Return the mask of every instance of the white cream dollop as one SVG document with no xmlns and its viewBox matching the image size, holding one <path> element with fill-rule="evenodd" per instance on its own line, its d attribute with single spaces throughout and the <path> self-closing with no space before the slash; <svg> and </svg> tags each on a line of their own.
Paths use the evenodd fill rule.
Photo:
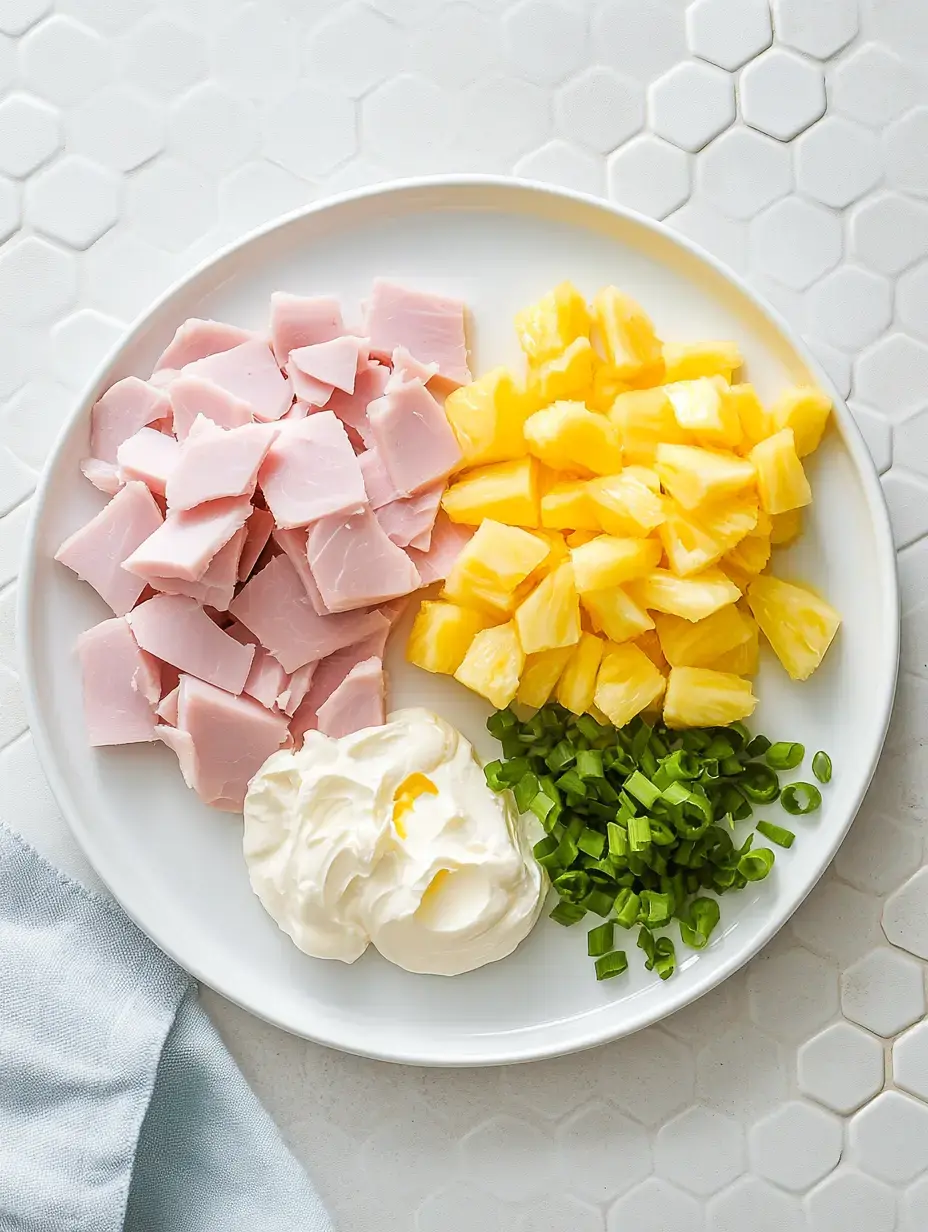
<svg viewBox="0 0 928 1232">
<path fill-rule="evenodd" d="M 471 746 L 458 731 L 432 712 L 417 708 L 394 712 L 385 725 L 335 739 L 310 731 L 301 750 L 274 753 L 251 782 L 244 806 L 244 852 L 252 887 L 267 911 L 302 951 L 313 956 L 355 962 L 371 943 L 391 962 L 416 973 L 455 975 L 503 958 L 516 948 L 536 922 L 546 890 L 545 878 L 531 853 L 530 839 L 509 800 L 489 789 Z"/>
</svg>

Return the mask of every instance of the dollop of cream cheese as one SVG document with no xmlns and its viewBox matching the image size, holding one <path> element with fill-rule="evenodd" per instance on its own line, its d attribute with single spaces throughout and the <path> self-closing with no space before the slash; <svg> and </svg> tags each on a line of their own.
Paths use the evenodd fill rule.
<svg viewBox="0 0 928 1232">
<path fill-rule="evenodd" d="M 309 731 L 300 751 L 279 751 L 271 756 L 251 782 L 244 806 L 244 852 L 252 887 L 267 911 L 303 952 L 316 957 L 355 962 L 371 942 L 387 960 L 416 973 L 455 975 L 503 958 L 517 947 L 537 921 L 547 885 L 531 851 L 531 838 L 509 799 L 490 790 L 471 746 L 458 731 L 429 710 L 398 710 L 385 725 L 336 739 Z"/>
</svg>

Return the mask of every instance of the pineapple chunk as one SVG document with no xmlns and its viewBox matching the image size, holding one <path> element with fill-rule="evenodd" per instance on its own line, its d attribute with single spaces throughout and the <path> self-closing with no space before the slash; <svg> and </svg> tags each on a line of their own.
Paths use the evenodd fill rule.
<svg viewBox="0 0 928 1232">
<path fill-rule="evenodd" d="M 659 637 L 655 629 L 651 629 L 634 639 L 634 644 L 646 654 L 660 671 L 666 675 L 669 671 L 669 665 L 663 653 Z"/>
<path fill-rule="evenodd" d="M 629 644 L 620 646 L 607 645 L 598 674 L 594 694 L 594 703 L 617 729 L 623 727 L 660 697 L 665 688 L 665 678 L 647 655 L 637 646 Z"/>
<path fill-rule="evenodd" d="M 686 509 L 693 509 L 705 502 L 718 501 L 749 486 L 755 481 L 756 473 L 752 462 L 729 453 L 713 451 L 696 446 L 660 444 L 656 453 L 656 469 L 664 488 Z"/>
<path fill-rule="evenodd" d="M 769 534 L 748 534 L 737 545 L 723 556 L 721 563 L 726 570 L 732 567 L 744 574 L 753 575 L 760 574 L 770 561 L 771 553 L 771 540 Z"/>
<path fill-rule="evenodd" d="M 732 674 L 696 667 L 674 667 L 670 672 L 664 701 L 663 718 L 668 727 L 677 729 L 690 727 L 723 726 L 748 717 L 753 713 L 757 703 L 750 682 Z"/>
<path fill-rule="evenodd" d="M 516 695 L 525 658 L 514 623 L 510 621 L 505 624 L 478 631 L 453 677 L 461 683 L 488 700 L 498 709 L 506 708 Z"/>
<path fill-rule="evenodd" d="M 638 538 L 624 539 L 600 534 L 585 544 L 571 548 L 570 554 L 574 569 L 575 584 L 579 593 L 617 586 L 651 571 L 659 564 L 661 553 L 660 545 L 656 541 Z"/>
<path fill-rule="evenodd" d="M 732 373 L 743 365 L 743 357 L 736 342 L 728 340 L 689 344 L 665 343 L 663 349 L 667 382 L 687 381 L 721 374 L 730 383 Z"/>
<path fill-rule="evenodd" d="M 619 378 L 615 372 L 608 364 L 601 362 L 594 366 L 592 385 L 586 400 L 588 406 L 593 410 L 605 413 L 611 409 L 617 397 L 627 391 L 629 387 L 627 383 Z"/>
<path fill-rule="evenodd" d="M 598 293 L 593 304 L 593 318 L 598 328 L 607 359 L 617 379 L 642 388 L 658 384 L 663 379 L 664 365 L 661 341 L 657 338 L 652 322 L 637 303 L 613 286 L 607 286 Z"/>
<path fill-rule="evenodd" d="M 604 650 L 604 641 L 594 634 L 583 632 L 557 684 L 556 701 L 574 714 L 586 713 L 593 701 L 597 677 Z"/>
<path fill-rule="evenodd" d="M 539 300 L 516 314 L 515 326 L 521 348 L 532 364 L 540 364 L 560 354 L 577 338 L 589 336 L 591 320 L 586 302 L 572 283 L 564 281 Z"/>
<path fill-rule="evenodd" d="M 740 676 L 755 676 L 759 667 L 759 627 L 748 611 L 743 614 L 750 627 L 750 635 L 748 640 L 724 654 L 706 666 L 716 671 L 725 672 Z"/>
<path fill-rule="evenodd" d="M 820 443 L 832 408 L 831 402 L 823 392 L 812 386 L 792 388 L 779 398 L 772 408 L 771 415 L 774 431 L 790 428 L 794 434 L 796 452 L 800 458 L 812 453 Z"/>
<path fill-rule="evenodd" d="M 527 655 L 516 698 L 519 703 L 538 710 L 547 703 L 551 696 L 565 666 L 574 652 L 574 648 L 569 646 Z"/>
<path fill-rule="evenodd" d="M 749 448 L 770 435 L 774 430 L 772 419 L 762 404 L 752 384 L 745 383 L 731 386 L 728 392 L 727 398 L 730 406 L 734 407 L 742 429 L 743 443 Z"/>
<path fill-rule="evenodd" d="M 442 499 L 442 506 L 452 522 L 479 525 L 486 517 L 512 526 L 537 527 L 539 519 L 538 468 L 534 458 L 524 457 L 516 460 L 491 464 L 467 472 L 447 488 Z"/>
<path fill-rule="evenodd" d="M 459 553 L 444 585 L 442 597 L 462 606 L 504 613 L 511 612 L 515 605 L 513 591 L 549 557 L 551 549 L 547 541 L 524 530 L 486 519 Z"/>
<path fill-rule="evenodd" d="M 624 456 L 628 462 L 646 465 L 652 465 L 657 447 L 660 443 L 686 443 L 687 436 L 676 420 L 671 402 L 663 388 L 622 392 L 616 397 L 609 412 L 609 418 L 617 429 Z"/>
<path fill-rule="evenodd" d="M 655 619 L 657 631 L 664 656 L 672 666 L 708 667 L 715 660 L 750 640 L 753 621 L 731 603 L 705 619 L 693 622 L 669 614 L 658 614 Z"/>
<path fill-rule="evenodd" d="M 600 591 L 591 591 L 583 594 L 581 604 L 595 630 L 605 634 L 613 643 L 621 643 L 638 637 L 654 628 L 653 619 L 624 591 L 618 586 Z"/>
<path fill-rule="evenodd" d="M 761 576 L 754 579 L 748 588 L 747 601 L 761 630 L 790 677 L 795 680 L 806 680 L 819 666 L 841 623 L 841 616 L 829 604 L 807 589 L 771 576 Z"/>
<path fill-rule="evenodd" d="M 717 562 L 723 554 L 725 548 L 704 529 L 696 519 L 680 508 L 677 503 L 672 501 L 668 503 L 665 522 L 657 529 L 670 567 L 676 575 L 683 577 L 699 572 Z"/>
<path fill-rule="evenodd" d="M 590 481 L 588 488 L 601 529 L 611 535 L 619 537 L 645 537 L 663 522 L 665 516 L 663 499 L 633 475 L 622 473 Z"/>
<path fill-rule="evenodd" d="M 571 480 L 556 483 L 542 495 L 540 504 L 541 512 L 541 523 L 543 527 L 564 530 L 599 530 L 600 526 L 595 507 L 591 499 L 586 480 Z"/>
<path fill-rule="evenodd" d="M 418 612 L 407 642 L 406 655 L 408 661 L 427 671 L 451 675 L 457 670 L 476 634 L 494 623 L 493 618 L 471 609 L 440 601 L 423 601 Z"/>
<path fill-rule="evenodd" d="M 530 452 L 547 465 L 560 470 L 582 470 L 596 475 L 613 473 L 621 468 L 622 456 L 616 429 L 606 416 L 588 410 L 582 402 L 556 402 L 531 415 L 524 424 L 524 435 Z"/>
<path fill-rule="evenodd" d="M 512 374 L 506 368 L 495 368 L 470 384 L 452 391 L 445 400 L 444 409 L 462 452 L 465 466 L 473 466 L 521 458 L 526 453 L 522 431 L 523 423 L 531 408 L 524 392 L 519 389 Z"/>
<path fill-rule="evenodd" d="M 737 601 L 741 596 L 740 591 L 719 568 L 711 568 L 690 577 L 679 578 L 666 569 L 656 569 L 641 579 L 629 584 L 629 592 L 634 601 L 644 608 L 677 616 L 693 622 L 704 619 L 720 609 Z"/>
<path fill-rule="evenodd" d="M 569 533 L 565 538 L 565 542 L 569 550 L 586 544 L 599 537 L 597 532 L 582 530 L 577 530 Z"/>
<path fill-rule="evenodd" d="M 544 362 L 530 373 L 529 384 L 529 393 L 536 406 L 545 406 L 560 399 L 585 399 L 592 388 L 595 354 L 588 338 L 578 337 L 559 355 Z"/>
<path fill-rule="evenodd" d="M 757 485 L 762 508 L 772 516 L 811 504 L 812 493 L 801 462 L 797 454 L 792 429 L 786 428 L 761 442 L 752 449 L 748 457 L 757 469 Z"/>
<path fill-rule="evenodd" d="M 633 478 L 657 495 L 660 495 L 661 489 L 660 479 L 655 470 L 651 467 L 638 464 L 626 465 L 621 473 L 627 478 Z"/>
<path fill-rule="evenodd" d="M 707 445 L 733 447 L 739 444 L 743 435 L 737 409 L 728 399 L 728 387 L 722 378 L 715 376 L 665 385 L 665 391 L 671 403 L 678 425 L 698 441 Z"/>
<path fill-rule="evenodd" d="M 795 509 L 770 517 L 771 524 L 770 535 L 772 546 L 784 546 L 795 540 L 800 534 L 802 530 L 802 509 Z"/>
<path fill-rule="evenodd" d="M 576 644 L 581 634 L 579 603 L 571 565 L 567 563 L 560 566 L 545 578 L 531 594 L 516 608 L 515 621 L 521 643 L 527 654 Z"/>
</svg>

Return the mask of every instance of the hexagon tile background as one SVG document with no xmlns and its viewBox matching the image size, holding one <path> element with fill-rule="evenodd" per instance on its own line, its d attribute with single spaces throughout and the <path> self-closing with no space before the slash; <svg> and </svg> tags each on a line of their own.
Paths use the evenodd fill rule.
<svg viewBox="0 0 928 1232">
<path fill-rule="evenodd" d="M 581 1056 L 510 1069 L 468 1072 L 417 1071 L 345 1057 L 281 1034 L 207 993 L 203 995 L 239 1062 L 317 1182 L 343 1232 L 923 1232 L 928 1226 L 928 1031 L 925 984 L 928 955 L 928 770 L 928 2 L 920 0 L 598 0 L 0 0 L 0 720 L 0 796 L 4 818 L 86 883 L 96 880 L 71 842 L 38 768 L 19 697 L 13 623 L 18 554 L 38 470 L 81 384 L 128 323 L 185 268 L 264 219 L 336 190 L 406 174 L 458 170 L 512 173 L 606 195 L 683 231 L 750 279 L 804 335 L 849 402 L 879 466 L 894 522 L 904 598 L 903 670 L 894 725 L 870 796 L 832 868 L 790 924 L 746 970 L 662 1026 Z"/>
</svg>

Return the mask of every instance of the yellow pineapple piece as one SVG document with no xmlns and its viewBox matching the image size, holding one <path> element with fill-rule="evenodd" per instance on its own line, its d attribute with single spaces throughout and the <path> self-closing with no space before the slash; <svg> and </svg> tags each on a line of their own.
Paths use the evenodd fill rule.
<svg viewBox="0 0 928 1232">
<path fill-rule="evenodd" d="M 565 540 L 568 549 L 572 549 L 587 544 L 600 535 L 598 531 L 577 530 L 573 531 L 566 535 Z"/>
<path fill-rule="evenodd" d="M 663 522 L 665 516 L 663 499 L 634 476 L 624 472 L 589 481 L 588 489 L 601 529 L 611 535 L 622 537 L 646 537 Z"/>
<path fill-rule="evenodd" d="M 552 695 L 563 670 L 574 651 L 573 647 L 567 646 L 527 655 L 521 677 L 516 699 L 519 703 L 538 710 L 547 703 Z"/>
<path fill-rule="evenodd" d="M 598 531 L 601 527 L 585 480 L 566 480 L 555 484 L 542 494 L 540 505 L 542 526 L 546 528 L 566 530 L 585 530 Z"/>
<path fill-rule="evenodd" d="M 586 712 L 592 704 L 597 677 L 604 650 L 604 641 L 594 634 L 583 632 L 557 683 L 556 692 L 556 701 L 573 713 L 578 715 Z"/>
<path fill-rule="evenodd" d="M 495 623 L 493 617 L 452 603 L 437 601 L 422 601 L 406 645 L 406 657 L 408 661 L 429 672 L 453 675 L 459 666 L 476 634 Z"/>
<path fill-rule="evenodd" d="M 770 520 L 771 524 L 770 535 L 772 546 L 784 546 L 792 542 L 801 534 L 803 519 L 802 510 L 798 508 L 783 513 L 771 516 Z"/>
<path fill-rule="evenodd" d="M 711 446 L 733 447 L 739 445 L 743 435 L 740 421 L 736 407 L 729 401 L 727 384 L 721 377 L 715 376 L 665 385 L 665 391 L 671 403 L 678 425 L 699 442 Z"/>
<path fill-rule="evenodd" d="M 444 409 L 462 452 L 464 463 L 467 467 L 521 458 L 526 452 L 522 430 L 524 422 L 533 407 L 509 370 L 501 367 L 492 370 L 470 384 L 452 391 L 445 400 Z"/>
<path fill-rule="evenodd" d="M 800 458 L 812 453 L 820 444 L 832 407 L 831 402 L 823 392 L 813 386 L 804 386 L 787 390 L 777 401 L 771 409 L 771 416 L 774 432 L 790 427 L 794 434 L 796 452 Z"/>
<path fill-rule="evenodd" d="M 748 639 L 712 662 L 705 665 L 713 670 L 748 677 L 756 675 L 759 667 L 759 629 L 749 610 L 742 613 L 750 628 L 750 635 Z"/>
<path fill-rule="evenodd" d="M 649 318 L 637 302 L 625 295 L 612 285 L 599 291 L 593 302 L 593 316 L 610 366 L 618 379 L 641 388 L 657 384 L 663 379 L 664 363 L 661 343 Z"/>
<path fill-rule="evenodd" d="M 757 486 L 762 508 L 771 515 L 779 514 L 808 505 L 812 500 L 811 489 L 795 448 L 792 429 L 786 428 L 756 445 L 747 456 L 757 470 Z"/>
<path fill-rule="evenodd" d="M 462 548 L 445 582 L 441 597 L 463 606 L 504 613 L 511 612 L 515 605 L 514 592 L 549 556 L 552 547 L 545 539 L 522 529 L 486 519 L 480 525 L 468 543 Z"/>
<path fill-rule="evenodd" d="M 581 604 L 595 630 L 604 634 L 614 643 L 621 643 L 636 638 L 654 628 L 653 619 L 620 587 L 612 587 L 604 590 L 585 592 L 581 598 Z"/>
<path fill-rule="evenodd" d="M 442 497 L 442 507 L 453 522 L 478 525 L 487 517 L 512 526 L 535 527 L 539 521 L 538 467 L 534 459 L 526 456 L 515 460 L 491 464 L 468 471 L 449 486 Z"/>
<path fill-rule="evenodd" d="M 627 391 L 629 387 L 627 383 L 619 378 L 613 369 L 606 363 L 600 362 L 594 366 L 592 385 L 586 400 L 588 407 L 593 410 L 603 413 L 608 412 L 612 407 L 617 396 Z"/>
<path fill-rule="evenodd" d="M 721 564 L 726 571 L 732 566 L 743 574 L 756 575 L 765 569 L 771 558 L 771 542 L 770 535 L 753 533 L 746 536 L 722 557 Z"/>
<path fill-rule="evenodd" d="M 544 406 L 561 399 L 585 399 L 592 389 L 595 353 L 587 337 L 578 337 L 560 354 L 546 361 L 531 371 L 529 381 L 529 393 L 536 406 Z"/>
<path fill-rule="evenodd" d="M 515 621 L 521 643 L 527 654 L 576 644 L 581 633 L 579 603 L 571 564 L 567 563 L 560 566 L 542 580 L 538 587 L 516 608 Z"/>
<path fill-rule="evenodd" d="M 806 680 L 819 666 L 841 623 L 841 617 L 835 609 L 808 589 L 770 576 L 759 576 L 752 581 L 747 592 L 747 601 L 761 630 L 790 677 L 795 680 Z"/>
<path fill-rule="evenodd" d="M 540 364 L 560 354 L 578 337 L 588 337 L 591 323 L 590 313 L 585 300 L 573 284 L 565 280 L 539 300 L 517 313 L 515 319 L 515 326 L 521 348 L 532 364 Z"/>
<path fill-rule="evenodd" d="M 621 473 L 628 479 L 634 479 L 646 487 L 655 494 L 660 496 L 661 488 L 660 478 L 652 467 L 636 464 L 631 464 L 624 467 Z"/>
<path fill-rule="evenodd" d="M 753 579 L 754 575 L 745 572 L 729 562 L 725 562 L 724 568 L 720 563 L 719 567 L 723 573 L 739 591 L 743 595 Z"/>
<path fill-rule="evenodd" d="M 730 386 L 727 397 L 729 405 L 735 409 L 742 429 L 742 447 L 751 448 L 755 444 L 769 436 L 774 430 L 772 419 L 763 406 L 753 386 L 747 383 Z"/>
<path fill-rule="evenodd" d="M 532 414 L 526 421 L 523 430 L 529 451 L 547 465 L 560 470 L 586 471 L 595 475 L 612 473 L 622 466 L 622 456 L 616 429 L 606 416 L 589 410 L 580 402 L 565 401 L 556 403 Z"/>
<path fill-rule="evenodd" d="M 593 700 L 597 709 L 603 712 L 615 727 L 621 728 L 660 698 L 665 688 L 665 678 L 648 656 L 634 644 L 607 645 L 597 677 Z"/>
<path fill-rule="evenodd" d="M 666 518 L 657 531 L 671 570 L 680 577 L 685 577 L 701 571 L 718 561 L 724 553 L 724 546 L 703 528 L 697 519 L 671 500 L 665 504 Z"/>
<path fill-rule="evenodd" d="M 669 671 L 669 665 L 663 653 L 656 629 L 650 629 L 634 639 L 633 644 L 643 651 L 665 676 Z"/>
<path fill-rule="evenodd" d="M 724 726 L 749 717 L 758 703 L 750 682 L 732 674 L 704 668 L 682 666 L 672 668 L 668 679 L 663 711 L 663 718 L 668 727 L 678 729 L 691 727 Z"/>
<path fill-rule="evenodd" d="M 664 569 L 656 569 L 643 578 L 629 584 L 628 592 L 638 605 L 648 610 L 675 615 L 694 622 L 705 618 L 727 605 L 736 602 L 741 596 L 740 591 L 720 569 L 715 567 L 689 577 L 681 578 Z"/>
<path fill-rule="evenodd" d="M 757 478 L 753 462 L 727 452 L 709 450 L 698 446 L 661 444 L 657 447 L 655 468 L 665 489 L 686 509 L 693 509 L 706 502 L 717 502 L 752 485 Z"/>
<path fill-rule="evenodd" d="M 693 622 L 676 616 L 658 613 L 655 618 L 656 629 L 664 656 L 673 667 L 683 666 L 704 667 L 712 665 L 713 661 L 750 640 L 753 620 L 730 603 L 704 619 Z"/>
<path fill-rule="evenodd" d="M 453 676 L 462 684 L 489 700 L 497 709 L 505 708 L 515 697 L 525 660 L 525 656 L 514 623 L 510 622 L 477 632 Z"/>
<path fill-rule="evenodd" d="M 694 344 L 676 343 L 665 343 L 663 349 L 666 371 L 665 382 L 687 381 L 720 374 L 730 384 L 732 374 L 743 365 L 743 358 L 737 343 L 731 340 L 699 342 Z"/>
<path fill-rule="evenodd" d="M 687 436 L 676 420 L 671 403 L 663 387 L 653 389 L 633 390 L 621 393 L 616 397 L 608 413 L 617 430 L 625 459 L 629 463 L 649 466 L 653 463 L 658 443 L 686 443 Z"/>
<path fill-rule="evenodd" d="M 571 547 L 570 554 L 574 569 L 575 584 L 579 593 L 619 586 L 656 568 L 661 558 L 661 545 L 654 540 L 637 538 L 620 538 L 599 534 L 584 544 Z"/>
</svg>

